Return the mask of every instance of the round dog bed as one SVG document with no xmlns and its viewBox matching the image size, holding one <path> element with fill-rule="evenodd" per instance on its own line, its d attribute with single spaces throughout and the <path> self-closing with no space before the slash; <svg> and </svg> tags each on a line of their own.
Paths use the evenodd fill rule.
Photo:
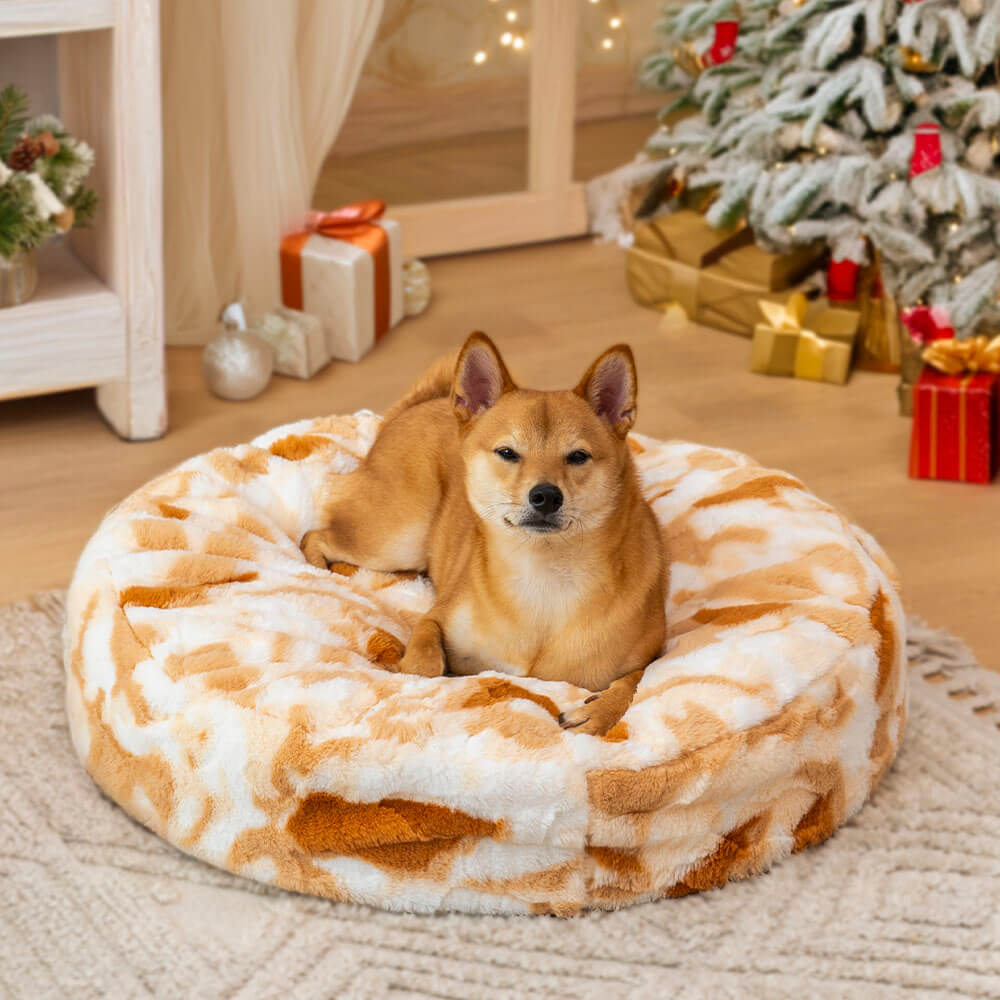
<svg viewBox="0 0 1000 1000">
<path fill-rule="evenodd" d="M 498 674 L 427 679 L 384 670 L 398 659 L 413 623 L 432 603 L 426 579 L 341 566 L 325 572 L 306 564 L 297 543 L 317 519 L 316 499 L 325 474 L 350 470 L 371 445 L 380 418 L 364 412 L 281 427 L 249 444 L 197 456 L 138 490 L 109 513 L 81 557 L 70 592 L 66 647 L 68 717 L 76 751 L 99 786 L 133 816 L 182 850 L 233 872 L 292 890 L 399 910 L 568 913 L 702 890 L 762 871 L 784 855 L 824 840 L 860 808 L 894 758 L 905 722 L 904 620 L 891 566 L 873 540 L 791 478 L 729 451 L 633 436 L 631 446 L 671 556 L 668 651 L 646 670 L 627 715 L 603 738 L 561 729 L 557 717 L 590 694 L 569 685 Z"/>
</svg>

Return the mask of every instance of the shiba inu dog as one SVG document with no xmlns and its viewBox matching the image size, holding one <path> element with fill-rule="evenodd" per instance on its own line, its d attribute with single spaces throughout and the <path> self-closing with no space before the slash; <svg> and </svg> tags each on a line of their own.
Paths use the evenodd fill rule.
<svg viewBox="0 0 1000 1000">
<path fill-rule="evenodd" d="M 435 605 L 416 625 L 397 670 L 428 676 L 488 671 L 570 682 L 596 693 L 559 720 L 564 727 L 600 736 L 613 726 L 627 709 L 645 666 L 661 652 L 665 638 L 664 598 L 666 566 L 660 534 L 652 510 L 642 496 L 627 437 L 636 415 L 637 376 L 631 349 L 621 344 L 601 354 L 572 391 L 538 391 L 517 387 L 491 339 L 474 332 L 456 357 L 440 360 L 388 413 L 370 451 L 356 472 L 329 476 L 323 501 L 323 528 L 306 533 L 301 546 L 309 562 L 322 568 L 339 561 L 384 571 L 425 570 L 436 589 Z"/>
</svg>

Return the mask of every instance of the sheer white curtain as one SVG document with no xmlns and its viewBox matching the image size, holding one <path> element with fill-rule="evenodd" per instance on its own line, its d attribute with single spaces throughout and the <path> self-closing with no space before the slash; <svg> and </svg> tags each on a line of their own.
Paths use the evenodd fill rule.
<svg viewBox="0 0 1000 1000">
<path fill-rule="evenodd" d="M 383 0 L 166 0 L 161 9 L 163 93 L 166 317 L 168 342 L 196 344 L 211 338 L 221 305 L 240 297 L 252 312 L 271 308 L 279 302 L 279 237 L 307 211 L 318 173 L 344 119 L 382 11 Z"/>
</svg>

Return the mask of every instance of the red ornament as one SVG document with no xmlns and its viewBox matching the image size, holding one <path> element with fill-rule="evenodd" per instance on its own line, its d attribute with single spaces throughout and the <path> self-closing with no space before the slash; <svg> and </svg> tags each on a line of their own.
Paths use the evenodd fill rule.
<svg viewBox="0 0 1000 1000">
<path fill-rule="evenodd" d="M 924 123 L 915 129 L 913 156 L 911 162 L 910 179 L 941 165 L 942 161 L 942 153 L 940 127 L 937 123 Z"/>
<path fill-rule="evenodd" d="M 704 58 L 706 66 L 718 65 L 728 62 L 734 56 L 739 30 L 739 21 L 720 21 L 715 24 L 715 31 L 713 43 Z"/>
<path fill-rule="evenodd" d="M 955 338 L 955 331 L 945 310 L 939 307 L 919 306 L 903 310 L 900 317 L 903 324 L 907 329 L 912 339 L 919 344 L 926 345 L 936 340 Z"/>
<path fill-rule="evenodd" d="M 842 302 L 855 301 L 858 296 L 859 265 L 852 260 L 831 260 L 828 268 L 827 279 L 827 296 L 829 300 Z"/>
</svg>

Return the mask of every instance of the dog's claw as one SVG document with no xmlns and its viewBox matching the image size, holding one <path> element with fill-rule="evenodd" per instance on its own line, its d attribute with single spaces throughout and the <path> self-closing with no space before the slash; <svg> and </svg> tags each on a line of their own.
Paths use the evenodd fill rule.
<svg viewBox="0 0 1000 1000">
<path fill-rule="evenodd" d="M 558 718 L 559 725 L 565 729 L 572 729 L 581 725 L 584 720 L 577 722 L 571 722 L 567 713 L 561 712 Z"/>
</svg>

